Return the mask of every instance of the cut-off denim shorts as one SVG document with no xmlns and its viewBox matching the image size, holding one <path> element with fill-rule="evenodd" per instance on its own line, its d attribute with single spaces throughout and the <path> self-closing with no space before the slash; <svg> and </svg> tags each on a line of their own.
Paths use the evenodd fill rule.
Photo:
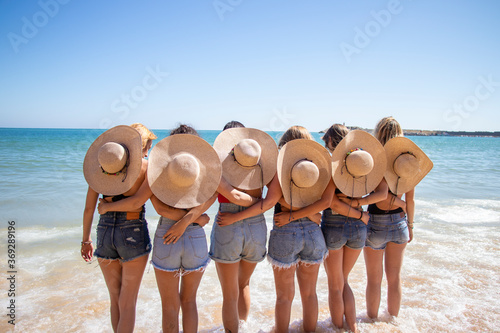
<svg viewBox="0 0 500 333">
<path fill-rule="evenodd" d="M 409 240 L 409 231 L 404 213 L 396 213 L 394 214 L 370 214 L 370 219 L 368 225 L 368 234 L 366 242 L 366 245 L 375 250 L 380 250 L 385 249 L 388 242 L 392 242 L 398 244 L 406 244 Z"/>
<path fill-rule="evenodd" d="M 271 230 L 268 248 L 268 260 L 274 266 L 288 268 L 301 262 L 308 264 L 321 264 L 327 254 L 327 250 L 324 238 L 320 228 L 316 223 L 307 218 L 302 218 L 291 222 L 281 227 L 274 226 L 273 230 Z"/>
<path fill-rule="evenodd" d="M 349 218 L 345 216 L 332 213 L 331 209 L 323 210 L 321 228 L 325 239 L 326 245 L 329 250 L 338 250 L 345 246 L 355 250 L 362 249 L 365 245 L 367 234 L 367 227 L 360 219 Z"/>
<path fill-rule="evenodd" d="M 108 212 L 105 214 L 101 215 L 97 227 L 97 238 L 96 249 L 94 253 L 95 256 L 102 259 L 119 260 L 122 262 L 126 262 L 148 254 L 151 250 L 151 245 L 147 223 L 144 217 L 144 213 L 142 213 L 139 219 L 131 220 L 126 220 L 127 212 Z"/>
<path fill-rule="evenodd" d="M 158 269 L 169 272 L 186 272 L 204 270 L 210 261 L 208 257 L 208 248 L 205 233 L 202 227 L 194 223 L 188 226 L 183 234 L 176 243 L 164 244 L 163 235 L 177 222 L 164 217 L 160 217 L 155 234 L 153 247 L 152 262 L 153 266 Z"/>
<path fill-rule="evenodd" d="M 227 226 L 220 226 L 216 223 L 213 224 L 209 255 L 212 260 L 222 263 L 234 263 L 243 260 L 254 263 L 264 260 L 266 253 L 267 229 L 265 218 L 263 214 L 259 215 L 239 221 Z M 245 210 L 247 208 L 231 203 L 221 203 L 219 211 L 235 213 Z"/>
</svg>

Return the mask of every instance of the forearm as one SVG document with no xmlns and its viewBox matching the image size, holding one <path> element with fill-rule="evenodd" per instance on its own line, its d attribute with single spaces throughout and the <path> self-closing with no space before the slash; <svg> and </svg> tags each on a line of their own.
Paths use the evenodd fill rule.
<svg viewBox="0 0 500 333">
<path fill-rule="evenodd" d="M 224 178 L 221 178 L 221 181 L 218 187 L 217 192 L 229 200 L 230 202 L 241 206 L 248 207 L 258 201 L 259 199 L 252 196 L 231 186 Z"/>
<path fill-rule="evenodd" d="M 344 203 L 334 196 L 330 208 L 336 213 L 345 216 L 357 219 L 360 219 L 362 213 L 356 208 L 354 208 L 349 205 Z"/>
<path fill-rule="evenodd" d="M 87 242 L 91 241 L 91 232 L 93 217 L 98 197 L 99 194 L 94 191 L 89 187 L 87 193 L 84 211 L 83 216 L 83 223 L 82 242 Z"/>
<path fill-rule="evenodd" d="M 291 220 L 296 220 L 302 218 L 307 217 L 322 211 L 330 206 L 334 193 L 334 186 L 332 180 L 328 185 L 323 194 L 321 198 L 312 204 L 298 210 L 292 211 L 291 216 Z"/>
<path fill-rule="evenodd" d="M 358 204 L 358 207 L 373 204 L 382 201 L 386 199 L 388 195 L 388 186 L 385 180 L 382 180 L 381 182 L 373 192 L 369 194 L 364 197 L 358 199 L 354 199 L 352 200 L 357 200 Z"/>
<path fill-rule="evenodd" d="M 192 223 L 200 217 L 215 201 L 217 197 L 217 193 L 215 193 L 211 198 L 201 205 L 193 208 L 188 211 L 181 219 L 179 222 L 184 223 L 188 225 Z"/>
</svg>

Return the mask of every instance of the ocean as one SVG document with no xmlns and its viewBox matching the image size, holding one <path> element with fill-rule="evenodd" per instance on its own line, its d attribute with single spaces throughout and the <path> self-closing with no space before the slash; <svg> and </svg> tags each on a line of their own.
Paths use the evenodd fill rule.
<svg viewBox="0 0 500 333">
<path fill-rule="evenodd" d="M 96 262 L 84 263 L 79 254 L 82 229 L 82 216 L 87 186 L 82 173 L 82 164 L 87 148 L 103 130 L 61 129 L 22 129 L 0 128 L 0 256 L 1 260 L 0 285 L 0 332 L 112 332 L 109 316 L 109 297 L 102 274 Z M 373 322 L 367 318 L 364 296 L 366 281 L 364 262 L 361 254 L 349 278 L 356 300 L 358 325 L 361 332 L 500 332 L 500 195 L 500 142 L 498 138 L 474 137 L 442 137 L 410 137 L 434 161 L 434 168 L 416 188 L 416 210 L 414 239 L 407 247 L 402 273 L 403 298 L 399 318 L 391 318 L 386 311 L 386 283 L 383 284 L 380 318 Z M 275 293 L 271 266 L 265 261 L 258 264 L 251 281 L 252 306 L 248 321 L 242 325 L 242 332 L 269 332 L 273 329 Z M 221 313 L 222 296 L 214 264 L 210 263 L 198 290 L 199 332 L 223 332 Z M 153 268 L 148 264 L 142 283 L 137 304 L 136 332 L 161 332 L 161 305 Z M 319 318 L 317 332 L 334 332 L 329 316 L 326 272 L 321 268 L 318 282 Z M 291 332 L 300 332 L 302 311 L 298 289 L 292 309 Z M 151 236 L 155 232 L 158 216 L 148 202 L 146 215 Z M 219 131 L 199 131 L 202 137 L 212 144 Z M 208 241 L 217 206 L 213 205 L 208 212 L 212 221 L 205 229 Z M 167 130 L 153 130 L 160 140 L 169 134 Z M 272 211 L 266 214 L 268 229 L 272 230 Z M 313 133 L 316 140 L 322 143 L 320 133 Z M 95 241 L 96 212 L 92 237 Z M 269 132 L 277 140 L 281 133 Z"/>
</svg>

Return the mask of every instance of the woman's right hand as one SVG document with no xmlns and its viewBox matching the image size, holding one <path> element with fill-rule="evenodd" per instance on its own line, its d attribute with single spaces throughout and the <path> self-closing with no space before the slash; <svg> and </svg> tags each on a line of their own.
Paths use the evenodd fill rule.
<svg viewBox="0 0 500 333">
<path fill-rule="evenodd" d="M 93 245 L 90 241 L 90 243 L 83 242 L 81 246 L 81 253 L 82 257 L 86 262 L 90 262 L 92 260 L 93 254 Z"/>
<path fill-rule="evenodd" d="M 204 214 L 203 214 L 199 217 L 193 222 L 203 227 L 209 223 L 210 219 L 210 218 L 206 213 Z"/>
<path fill-rule="evenodd" d="M 218 212 L 216 219 L 217 224 L 222 227 L 225 226 L 230 225 L 238 221 L 238 219 L 236 213 L 224 212 Z"/>
</svg>

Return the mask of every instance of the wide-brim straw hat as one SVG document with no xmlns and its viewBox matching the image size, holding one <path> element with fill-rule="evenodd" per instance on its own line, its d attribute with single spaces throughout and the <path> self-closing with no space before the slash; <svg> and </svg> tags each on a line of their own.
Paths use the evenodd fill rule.
<svg viewBox="0 0 500 333">
<path fill-rule="evenodd" d="M 386 168 L 387 162 L 385 151 L 380 142 L 372 135 L 362 130 L 353 130 L 346 135 L 337 146 L 332 154 L 332 167 L 333 179 L 336 186 L 342 193 L 350 197 L 361 197 L 373 191 L 383 179 Z"/>
<path fill-rule="evenodd" d="M 269 183 L 276 173 L 276 164 L 278 153 L 277 145 L 273 138 L 268 134 L 260 130 L 252 128 L 231 128 L 223 131 L 218 135 L 214 142 L 213 147 L 216 150 L 222 164 L 222 171 L 224 179 L 235 188 L 246 190 L 258 189 Z"/>
<path fill-rule="evenodd" d="M 130 190 L 140 175 L 142 164 L 142 148 L 141 137 L 138 131 L 129 126 L 123 125 L 119 125 L 108 130 L 101 134 L 91 145 L 88 150 L 84 159 L 83 167 L 84 177 L 91 188 L 98 193 L 111 196 L 122 194 Z"/>
<path fill-rule="evenodd" d="M 285 144 L 279 151 L 277 175 L 282 189 L 283 196 L 286 202 L 293 207 L 300 208 L 307 206 L 315 202 L 321 198 L 331 178 L 331 161 L 329 152 L 322 145 L 315 141 L 308 139 L 295 139 Z"/>
<path fill-rule="evenodd" d="M 176 134 L 165 138 L 156 144 L 149 155 L 148 172 L 148 180 L 151 190 L 156 197 L 167 205 L 178 208 L 190 208 L 198 206 L 207 201 L 215 192 L 220 182 L 221 176 L 221 164 L 217 154 L 211 145 L 200 137 L 189 134 Z"/>
<path fill-rule="evenodd" d="M 430 171 L 433 167 L 433 164 L 429 157 L 411 140 L 405 137 L 396 137 L 389 140 L 384 146 L 387 158 L 387 168 L 385 174 L 385 178 L 389 186 L 390 191 L 394 194 L 398 195 L 406 193 L 413 189 Z"/>
</svg>

